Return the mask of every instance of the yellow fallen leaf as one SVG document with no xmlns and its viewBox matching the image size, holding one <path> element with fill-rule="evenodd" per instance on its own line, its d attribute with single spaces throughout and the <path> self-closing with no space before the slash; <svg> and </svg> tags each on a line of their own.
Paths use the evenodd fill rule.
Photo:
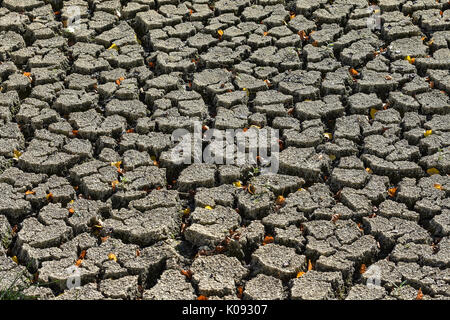
<svg viewBox="0 0 450 320">
<path fill-rule="evenodd" d="M 114 43 L 107 49 L 112 49 L 119 50 L 119 47 Z"/>
<path fill-rule="evenodd" d="M 18 264 L 18 260 L 17 256 L 13 256 L 11 259 L 17 264 Z"/>
<path fill-rule="evenodd" d="M 375 118 L 375 114 L 380 110 L 374 109 L 376 108 L 371 108 L 370 111 L 370 115 L 373 120 Z"/>
<path fill-rule="evenodd" d="M 122 161 L 118 161 L 116 162 L 111 162 L 111 166 L 116 166 L 114 167 L 120 168 L 120 167 L 122 163 Z"/>
<path fill-rule="evenodd" d="M 366 170 L 366 172 L 370 173 L 368 174 L 373 174 L 373 172 L 371 168 L 368 167 L 364 170 Z"/>
<path fill-rule="evenodd" d="M 442 185 L 437 183 L 436 183 L 434 184 L 434 188 L 439 189 L 437 190 L 442 190 Z"/>
<path fill-rule="evenodd" d="M 332 135 L 331 133 L 325 132 L 323 135 L 324 137 L 330 140 L 331 140 L 333 136 Z"/>
<path fill-rule="evenodd" d="M 426 130 L 424 133 L 424 137 L 427 137 L 431 135 L 432 134 L 432 130 Z"/>
<path fill-rule="evenodd" d="M 410 64 L 414 64 L 415 62 L 415 58 L 409 56 L 409 55 L 404 59 L 407 60 Z"/>
<path fill-rule="evenodd" d="M 235 181 L 237 182 L 233 182 L 233 185 L 238 188 L 242 187 L 242 185 L 241 181 Z"/>
<path fill-rule="evenodd" d="M 214 209 L 210 206 L 205 206 L 205 209 L 209 210 L 213 210 Z"/>
<path fill-rule="evenodd" d="M 135 39 L 137 43 L 141 45 L 142 44 L 141 39 L 140 41 L 135 33 Z"/>
<path fill-rule="evenodd" d="M 113 261 L 117 262 L 117 258 L 115 254 L 114 253 L 110 253 L 108 256 L 109 261 L 110 260 L 115 260 Z"/>
<path fill-rule="evenodd" d="M 329 155 L 330 160 L 334 161 L 336 158 L 336 156 L 332 154 Z"/>
<path fill-rule="evenodd" d="M 14 158 L 18 159 L 22 154 L 23 153 L 19 151 L 15 149 L 13 150 Z"/>
<path fill-rule="evenodd" d="M 439 174 L 440 174 L 440 171 L 438 169 L 434 168 L 431 168 L 425 171 L 430 175 Z"/>
<path fill-rule="evenodd" d="M 189 207 L 185 209 L 184 208 L 183 213 L 185 215 L 189 215 L 191 211 Z"/>
<path fill-rule="evenodd" d="M 219 29 L 217 32 L 221 38 L 223 36 L 224 32 L 222 29 Z"/>
<path fill-rule="evenodd" d="M 111 186 L 114 191 L 116 187 L 119 183 L 119 181 L 118 180 L 115 180 L 111 182 Z"/>
</svg>

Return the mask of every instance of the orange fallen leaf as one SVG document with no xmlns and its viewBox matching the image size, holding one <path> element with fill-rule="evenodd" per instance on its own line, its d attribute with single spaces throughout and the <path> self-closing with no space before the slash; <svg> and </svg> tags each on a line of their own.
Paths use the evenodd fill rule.
<svg viewBox="0 0 450 320">
<path fill-rule="evenodd" d="M 283 141 L 279 139 L 278 141 L 279 145 L 279 151 L 285 150 L 284 149 L 284 145 Z"/>
<path fill-rule="evenodd" d="M 115 190 L 117 185 L 119 184 L 119 181 L 117 180 L 115 180 L 111 182 L 112 189 Z"/>
<path fill-rule="evenodd" d="M 423 298 L 423 294 L 421 289 L 420 287 L 417 293 L 416 300 L 422 300 Z"/>
<path fill-rule="evenodd" d="M 276 200 L 276 204 L 281 205 L 285 203 L 285 198 L 281 195 L 279 196 L 278 196 Z"/>
<path fill-rule="evenodd" d="M 364 264 L 362 264 L 360 268 L 360 274 L 364 274 L 366 271 L 366 265 Z"/>
<path fill-rule="evenodd" d="M 302 41 L 308 40 L 309 38 L 309 37 L 304 30 L 300 30 L 299 32 L 298 30 L 298 35 L 299 35 Z"/>
<path fill-rule="evenodd" d="M 46 195 L 46 199 L 49 201 L 51 201 L 53 199 L 53 195 L 52 192 L 50 192 Z"/>
<path fill-rule="evenodd" d="M 350 68 L 349 71 L 352 76 L 356 76 L 360 74 L 359 73 L 356 69 L 352 68 Z"/>
<path fill-rule="evenodd" d="M 101 237 L 101 242 L 103 243 L 107 241 L 109 237 L 110 236 L 104 236 L 106 237 Z"/>
<path fill-rule="evenodd" d="M 306 273 L 301 271 L 297 273 L 296 278 L 298 278 L 304 275 Z"/>
<path fill-rule="evenodd" d="M 82 263 L 82 259 L 79 259 L 75 262 L 75 266 L 80 267 Z"/>
<path fill-rule="evenodd" d="M 265 236 L 264 240 L 263 241 L 263 245 L 270 244 L 268 243 L 272 243 L 274 242 L 274 238 L 271 236 Z"/>
<path fill-rule="evenodd" d="M 248 184 L 247 188 L 246 188 L 249 193 L 253 195 L 254 195 L 256 191 L 255 187 L 251 184 Z"/>
<path fill-rule="evenodd" d="M 24 193 L 27 195 L 35 195 L 36 192 L 32 190 L 28 190 Z"/>
<path fill-rule="evenodd" d="M 308 271 L 313 270 L 313 266 L 311 260 L 308 260 L 308 265 L 307 269 Z"/>
<path fill-rule="evenodd" d="M 179 272 L 182 272 L 180 273 L 186 277 L 186 278 L 191 279 L 191 278 L 193 274 L 191 270 L 183 270 L 183 269 Z"/>
<path fill-rule="evenodd" d="M 136 249 L 136 255 L 138 258 L 141 254 L 140 250 L 138 249 Z"/>
<path fill-rule="evenodd" d="M 84 259 L 86 254 L 86 250 L 82 250 L 82 252 L 80 254 L 79 259 Z"/>
<path fill-rule="evenodd" d="M 74 214 L 75 210 L 72 208 L 71 208 L 68 210 L 70 215 Z"/>
<path fill-rule="evenodd" d="M 268 34 L 268 32 L 263 32 L 263 36 L 267 36 Z"/>
<path fill-rule="evenodd" d="M 242 286 L 239 286 L 237 289 L 238 293 L 237 291 L 237 297 L 240 299 L 242 299 L 243 294 L 243 290 Z"/>
<path fill-rule="evenodd" d="M 77 136 L 79 132 L 78 130 L 72 130 L 72 134 L 75 136 Z"/>
<path fill-rule="evenodd" d="M 206 296 L 202 295 L 201 295 L 197 297 L 197 300 L 208 300 L 208 298 Z"/>
<path fill-rule="evenodd" d="M 439 189 L 437 190 L 442 190 L 442 185 L 437 183 L 436 183 L 434 184 L 434 188 Z"/>
<path fill-rule="evenodd" d="M 314 47 L 318 47 L 318 43 L 317 40 L 312 43 L 312 44 Z"/>
<path fill-rule="evenodd" d="M 333 223 L 334 223 L 339 220 L 339 219 L 341 216 L 341 214 L 333 214 L 331 220 Z"/>
<path fill-rule="evenodd" d="M 124 79 L 124 77 L 119 77 L 121 78 L 116 79 L 115 83 L 118 85 L 122 84 L 121 83 Z"/>
<path fill-rule="evenodd" d="M 127 129 L 126 132 L 127 133 L 134 133 L 135 131 L 132 127 L 131 129 Z"/>
<path fill-rule="evenodd" d="M 397 187 L 393 187 L 388 189 L 388 193 L 390 197 L 395 197 L 397 191 Z"/>
</svg>

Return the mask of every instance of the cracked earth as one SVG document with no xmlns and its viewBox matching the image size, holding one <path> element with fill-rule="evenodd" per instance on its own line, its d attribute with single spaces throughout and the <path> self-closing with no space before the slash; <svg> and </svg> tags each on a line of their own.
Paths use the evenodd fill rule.
<svg viewBox="0 0 450 320">
<path fill-rule="evenodd" d="M 450 6 L 448 0 L 381 0 L 374 4 L 361 0 L 191 0 L 74 0 L 70 1 L 2 0 L 0 10 L 0 296 L 41 299 L 446 299 L 450 298 L 450 43 Z M 279 173 L 261 176 L 261 165 L 176 164 L 171 157 L 173 131 L 181 127 L 192 131 L 196 120 L 206 128 L 227 129 L 272 128 L 280 131 Z M 380 7 L 380 30 L 371 30 L 366 27 L 372 5 Z M 69 289 L 79 279 L 80 288 Z M 74 7 L 81 18 L 73 19 Z"/>
</svg>

